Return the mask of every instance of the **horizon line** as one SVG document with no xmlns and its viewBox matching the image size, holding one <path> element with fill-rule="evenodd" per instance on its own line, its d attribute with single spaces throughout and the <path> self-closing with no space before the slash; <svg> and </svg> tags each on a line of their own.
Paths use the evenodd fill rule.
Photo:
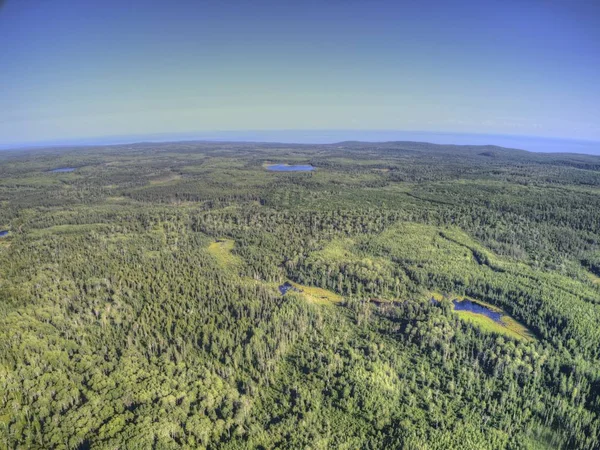
<svg viewBox="0 0 600 450">
<path fill-rule="evenodd" d="M 149 143 L 172 143 L 195 142 L 277 144 L 302 145 L 329 145 L 347 142 L 374 143 L 411 142 L 428 143 L 438 145 L 479 146 L 493 146 L 539 153 L 563 153 L 600 155 L 600 141 L 574 138 L 488 133 L 474 133 L 446 131 L 403 130 L 391 129 L 258 129 L 254 130 L 222 130 L 189 132 L 113 135 L 82 138 L 59 139 L 46 141 L 33 141 L 0 145 L 0 151 L 21 151 L 41 149 L 54 149 L 75 147 L 113 146 Z M 523 140 L 533 144 L 545 142 L 598 146 L 599 148 L 587 149 L 545 151 L 493 142 L 494 139 L 507 140 Z M 429 141 L 425 135 L 441 137 L 467 138 L 479 140 L 491 138 L 489 142 L 439 142 Z M 359 134 L 404 134 L 409 136 L 383 136 L 379 138 L 373 136 L 358 138 L 354 136 L 343 137 L 325 136 L 334 133 Z M 301 134 L 305 136 L 288 139 L 281 134 Z M 263 136 L 248 136 L 254 134 Z"/>
</svg>

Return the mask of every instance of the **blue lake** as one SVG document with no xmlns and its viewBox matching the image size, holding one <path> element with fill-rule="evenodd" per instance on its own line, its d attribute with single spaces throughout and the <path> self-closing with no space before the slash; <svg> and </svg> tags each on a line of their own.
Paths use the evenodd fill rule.
<svg viewBox="0 0 600 450">
<path fill-rule="evenodd" d="M 3 230 L 1 231 L 0 232 L 0 238 L 3 237 L 7 236 L 9 232 L 7 230 Z"/>
<path fill-rule="evenodd" d="M 286 172 L 301 171 L 313 171 L 314 167 L 311 165 L 297 165 L 279 164 L 267 165 L 267 170 L 272 171 Z"/>
<path fill-rule="evenodd" d="M 62 168 L 58 168 L 50 170 L 50 172 L 55 173 L 63 173 L 72 172 L 76 170 L 76 168 L 69 167 L 66 167 Z"/>
<path fill-rule="evenodd" d="M 454 308 L 455 311 L 468 311 L 476 314 L 480 314 L 485 316 L 499 323 L 503 323 L 501 319 L 503 313 L 494 311 L 478 303 L 468 300 L 464 300 L 460 301 L 456 300 L 453 300 Z"/>
</svg>

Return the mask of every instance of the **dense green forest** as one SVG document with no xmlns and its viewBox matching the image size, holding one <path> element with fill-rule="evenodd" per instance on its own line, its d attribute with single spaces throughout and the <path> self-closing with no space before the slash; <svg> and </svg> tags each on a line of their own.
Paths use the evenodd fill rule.
<svg viewBox="0 0 600 450">
<path fill-rule="evenodd" d="M 600 156 L 540 154 L 494 147 L 444 146 L 406 142 L 373 144 L 350 142 L 328 145 L 238 144 L 186 142 L 0 152 L 0 229 L 9 233 L 0 238 L 0 449 L 170 449 L 181 448 L 230 449 L 396 449 L 600 449 Z M 455 311 L 453 301 L 467 297 L 507 316 L 500 325 L 477 315 Z M 313 172 L 270 172 L 268 163 L 312 164 Z M 278 287 L 287 282 L 290 289 L 283 295 Z M 72 172 L 53 172 L 69 166 Z"/>
</svg>

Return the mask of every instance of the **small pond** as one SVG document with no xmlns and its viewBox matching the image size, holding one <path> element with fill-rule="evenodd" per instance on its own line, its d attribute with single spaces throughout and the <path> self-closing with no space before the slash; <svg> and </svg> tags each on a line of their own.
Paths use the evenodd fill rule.
<svg viewBox="0 0 600 450">
<path fill-rule="evenodd" d="M 76 168 L 68 167 L 65 167 L 61 168 L 56 168 L 49 171 L 49 172 L 54 173 L 63 173 L 72 172 L 76 170 Z"/>
<path fill-rule="evenodd" d="M 285 283 L 279 286 L 279 290 L 282 295 L 284 295 L 290 290 L 294 291 L 298 291 L 298 289 L 294 287 L 291 283 L 287 282 L 285 282 Z"/>
<path fill-rule="evenodd" d="M 483 315 L 489 318 L 498 323 L 503 324 L 502 319 L 503 313 L 495 311 L 485 306 L 475 302 L 466 299 L 461 301 L 455 299 L 453 302 L 455 311 L 466 311 L 474 313 Z"/>
<path fill-rule="evenodd" d="M 312 171 L 316 169 L 311 165 L 299 165 L 277 164 L 273 164 L 271 165 L 267 165 L 267 170 L 272 171 L 284 172 L 305 171 Z"/>
<path fill-rule="evenodd" d="M 0 230 L 0 238 L 7 236 L 9 233 L 9 231 L 7 230 Z"/>
</svg>

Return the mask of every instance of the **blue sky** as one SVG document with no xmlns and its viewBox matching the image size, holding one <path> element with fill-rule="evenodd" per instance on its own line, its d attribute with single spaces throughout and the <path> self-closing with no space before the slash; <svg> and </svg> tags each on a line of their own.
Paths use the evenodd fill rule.
<svg viewBox="0 0 600 450">
<path fill-rule="evenodd" d="M 0 145 L 124 135 L 203 132 L 222 130 L 424 130 L 443 132 L 525 135 L 600 140 L 600 2 L 595 0 L 413 1 L 226 1 L 6 0 L 0 10 Z"/>
</svg>

